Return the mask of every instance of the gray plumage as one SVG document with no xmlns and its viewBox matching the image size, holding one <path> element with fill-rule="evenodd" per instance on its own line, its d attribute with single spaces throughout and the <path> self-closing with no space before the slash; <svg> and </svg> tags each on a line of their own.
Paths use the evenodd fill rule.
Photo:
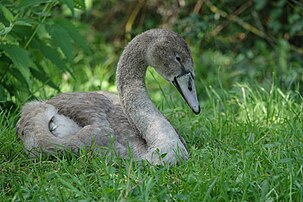
<svg viewBox="0 0 303 202">
<path fill-rule="evenodd" d="M 145 159 L 154 164 L 161 164 L 166 162 L 172 165 L 180 159 L 188 159 L 188 153 L 185 143 L 173 127 L 154 105 L 148 95 L 145 85 L 145 76 L 147 67 L 152 66 L 161 75 L 176 86 L 194 112 L 198 114 L 200 110 L 195 92 L 193 64 L 189 48 L 186 43 L 180 36 L 173 32 L 161 29 L 152 29 L 137 36 L 126 46 L 119 60 L 116 78 L 118 95 L 103 91 L 99 92 L 63 93 L 45 102 L 33 101 L 27 103 L 23 106 L 20 119 L 17 124 L 17 132 L 24 144 L 25 149 L 31 156 L 35 156 L 42 152 L 53 154 L 63 150 L 71 150 L 76 152 L 81 148 L 90 148 L 93 142 L 95 148 L 105 149 L 112 145 L 120 156 L 127 158 L 130 150 L 135 159 Z"/>
</svg>

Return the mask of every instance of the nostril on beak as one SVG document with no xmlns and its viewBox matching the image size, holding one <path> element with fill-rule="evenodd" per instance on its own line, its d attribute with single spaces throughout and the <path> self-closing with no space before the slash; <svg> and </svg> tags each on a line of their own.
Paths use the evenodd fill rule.
<svg viewBox="0 0 303 202">
<path fill-rule="evenodd" d="M 192 91 L 192 85 L 191 78 L 188 83 L 188 90 L 191 91 Z"/>
</svg>

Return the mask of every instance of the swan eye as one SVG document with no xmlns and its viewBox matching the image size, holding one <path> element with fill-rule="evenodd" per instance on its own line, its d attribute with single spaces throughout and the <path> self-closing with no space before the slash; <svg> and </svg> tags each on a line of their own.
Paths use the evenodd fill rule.
<svg viewBox="0 0 303 202">
<path fill-rule="evenodd" d="M 176 56 L 176 60 L 179 62 L 181 62 L 181 58 L 178 56 Z"/>
</svg>

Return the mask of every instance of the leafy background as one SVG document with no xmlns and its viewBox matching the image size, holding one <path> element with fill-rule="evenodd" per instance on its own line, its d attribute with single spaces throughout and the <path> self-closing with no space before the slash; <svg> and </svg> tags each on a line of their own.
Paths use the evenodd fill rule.
<svg viewBox="0 0 303 202">
<path fill-rule="evenodd" d="M 192 49 L 198 77 L 198 92 L 201 97 L 206 95 L 203 86 L 207 86 L 231 88 L 236 82 L 248 82 L 267 87 L 269 82 L 275 79 L 281 88 L 300 91 L 303 78 L 302 59 L 303 52 L 302 45 L 303 26 L 302 19 L 303 6 L 300 1 L 292 0 L 279 0 L 275 1 L 259 0 L 240 1 L 222 0 L 211 1 L 207 0 L 168 0 L 164 1 L 156 0 L 103 1 L 81 0 L 35 0 L 13 1 L 3 0 L 0 5 L 0 105 L 2 109 L 17 108 L 26 101 L 36 98 L 46 99 L 62 91 L 107 90 L 114 90 L 114 81 L 115 67 L 120 53 L 127 42 L 135 35 L 145 30 L 156 27 L 162 27 L 174 30 L 181 34 L 188 42 Z"/>
</svg>

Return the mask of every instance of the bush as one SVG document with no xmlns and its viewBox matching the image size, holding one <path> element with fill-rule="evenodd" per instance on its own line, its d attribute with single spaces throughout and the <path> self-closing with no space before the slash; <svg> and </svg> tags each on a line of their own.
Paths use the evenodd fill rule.
<svg viewBox="0 0 303 202">
<path fill-rule="evenodd" d="M 127 42 L 137 34 L 148 29 L 158 27 L 164 27 L 172 29 L 179 33 L 189 42 L 197 68 L 196 72 L 199 78 L 208 85 L 229 88 L 237 82 L 255 82 L 261 85 L 272 82 L 273 74 L 283 87 L 297 89 L 303 84 L 303 50 L 301 45 L 303 36 L 302 3 L 292 0 L 265 1 L 259 0 L 244 1 L 198 0 L 179 1 L 171 0 L 164 1 L 160 0 L 143 1 L 139 0 L 123 1 L 114 0 L 108 1 L 99 1 L 87 0 L 92 4 L 85 9 L 84 0 L 25 0 L 17 2 L 5 0 L 0 2 L 0 102 L 7 107 L 12 104 L 17 105 L 35 97 L 46 98 L 61 91 L 112 89 L 114 81 L 114 67 L 120 53 Z M 204 92 L 204 88 L 198 88 L 199 94 Z M 86 39 L 81 36 L 85 31 Z M 89 49 L 87 43 L 91 44 Z"/>
<path fill-rule="evenodd" d="M 62 72 L 68 72 L 73 75 L 72 65 L 75 53 L 73 51 L 75 44 L 89 55 L 90 49 L 81 35 L 73 20 L 76 16 L 76 10 L 80 11 L 85 9 L 84 0 L 77 1 L 77 3 L 72 0 L 61 0 L 57 1 L 41 0 L 35 1 L 25 0 L 17 3 L 12 1 L 2 1 L 0 4 L 0 64 L 0 101 L 3 107 L 7 107 L 13 104 L 19 104 L 29 99 L 34 96 L 35 92 L 40 90 L 46 85 L 59 92 L 58 82 L 60 83 Z"/>
</svg>

